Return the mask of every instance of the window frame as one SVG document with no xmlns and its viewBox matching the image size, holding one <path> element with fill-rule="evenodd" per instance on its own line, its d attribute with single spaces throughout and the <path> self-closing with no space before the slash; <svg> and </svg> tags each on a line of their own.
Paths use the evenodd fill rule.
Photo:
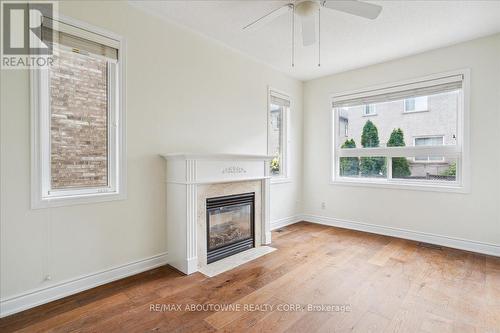
<svg viewBox="0 0 500 333">
<path fill-rule="evenodd" d="M 377 111 L 376 106 L 375 104 L 367 104 L 362 106 L 364 107 L 363 111 L 363 117 L 370 117 L 375 116 L 377 115 Z M 366 113 L 367 108 L 373 112 L 370 113 Z"/>
<path fill-rule="evenodd" d="M 441 144 L 444 145 L 444 141 L 445 135 L 421 135 L 419 136 L 414 136 L 413 139 L 413 146 L 419 146 L 415 144 L 418 139 L 438 138 L 441 138 L 443 143 Z M 429 155 L 426 160 L 417 160 L 417 157 L 413 157 L 413 162 L 416 163 L 428 164 L 433 163 L 441 163 L 445 161 L 445 159 L 443 156 L 441 159 L 437 160 L 431 160 Z M 426 146 L 424 145 L 419 145 L 422 146 Z"/>
<path fill-rule="evenodd" d="M 293 105 L 290 95 L 285 92 L 269 87 L 268 86 L 267 103 L 267 154 L 271 156 L 270 147 L 271 125 L 270 121 L 271 113 L 271 96 L 275 96 L 289 101 L 290 105 L 289 107 L 283 110 L 282 120 L 281 124 L 282 128 L 282 162 L 281 160 L 282 174 L 274 176 L 270 173 L 271 184 L 287 183 L 291 182 L 290 167 L 290 151 L 289 153 L 290 141 L 289 130 L 290 126 L 289 121 L 290 115 L 290 111 Z"/>
<path fill-rule="evenodd" d="M 410 190 L 464 193 L 470 193 L 470 120 L 470 69 L 461 69 L 402 81 L 382 84 L 361 89 L 330 94 L 330 167 L 329 184 L 334 185 L 340 185 Z M 332 101 L 336 98 L 347 95 L 364 94 L 368 95 L 374 91 L 385 89 L 392 89 L 397 90 L 401 86 L 423 83 L 427 81 L 436 80 L 455 75 L 462 75 L 463 79 L 457 118 L 457 146 L 445 146 L 439 147 L 421 146 L 361 148 L 346 149 L 340 154 L 340 147 L 337 143 L 339 130 L 339 125 L 337 109 L 332 107 Z M 401 157 L 401 154 L 411 154 L 415 155 L 438 154 L 445 157 L 457 157 L 457 178 L 455 182 L 448 182 L 417 180 L 406 180 L 392 179 L 392 157 Z M 364 149 L 364 156 L 387 157 L 387 177 L 383 179 L 339 177 L 339 165 L 340 157 L 360 157 L 355 152 L 359 149 Z"/>
<path fill-rule="evenodd" d="M 74 19 L 60 15 L 55 20 L 71 26 L 96 35 L 115 40 L 118 45 L 118 60 L 108 68 L 108 145 L 108 185 L 104 187 L 96 187 L 50 190 L 51 179 L 50 138 L 50 103 L 48 69 L 30 68 L 31 140 L 31 208 L 36 209 L 125 199 L 127 195 L 126 188 L 126 117 L 125 66 L 126 42 L 124 38 L 116 34 Z"/>
<path fill-rule="evenodd" d="M 414 99 L 415 100 L 419 97 L 423 97 L 421 96 L 416 96 L 418 97 L 408 98 L 404 99 L 403 104 L 403 113 L 406 114 L 416 113 L 423 112 L 427 112 L 429 111 L 429 107 L 428 106 L 429 100 L 427 96 L 426 97 L 426 108 L 421 110 L 417 110 L 416 107 L 416 101 L 415 104 L 415 110 L 409 110 L 405 107 L 407 106 L 406 101 L 410 99 Z"/>
</svg>

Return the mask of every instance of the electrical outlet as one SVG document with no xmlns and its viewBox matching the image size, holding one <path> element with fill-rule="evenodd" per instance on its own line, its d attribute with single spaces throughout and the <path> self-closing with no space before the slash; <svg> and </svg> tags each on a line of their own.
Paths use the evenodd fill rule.
<svg viewBox="0 0 500 333">
<path fill-rule="evenodd" d="M 323 202 L 321 204 L 321 209 L 326 209 L 326 204 L 327 203 Z"/>
</svg>

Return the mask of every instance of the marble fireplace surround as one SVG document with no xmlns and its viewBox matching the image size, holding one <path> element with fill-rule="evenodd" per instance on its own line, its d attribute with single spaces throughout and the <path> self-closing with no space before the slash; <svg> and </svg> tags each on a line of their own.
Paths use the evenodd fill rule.
<svg viewBox="0 0 500 333">
<path fill-rule="evenodd" d="M 243 181 L 241 182 L 236 182 L 209 184 L 200 185 L 198 188 L 197 211 L 198 209 L 197 228 L 197 247 L 198 269 L 201 269 L 207 265 L 207 239 L 206 226 L 207 222 L 206 217 L 206 199 L 209 198 L 255 192 L 255 200 L 254 209 L 255 213 L 254 230 L 254 243 L 255 247 L 260 247 L 262 238 L 261 233 L 262 213 L 261 206 L 261 181 Z"/>
<path fill-rule="evenodd" d="M 207 266 L 206 259 L 207 252 L 206 243 L 206 199 L 212 197 L 255 192 L 255 224 L 254 228 L 255 247 L 271 243 L 269 208 L 270 177 L 269 172 L 269 162 L 273 157 L 264 155 L 224 154 L 191 154 L 177 153 L 160 155 L 166 160 L 166 185 L 167 241 L 168 261 L 171 266 L 186 274 L 194 273 Z"/>
</svg>

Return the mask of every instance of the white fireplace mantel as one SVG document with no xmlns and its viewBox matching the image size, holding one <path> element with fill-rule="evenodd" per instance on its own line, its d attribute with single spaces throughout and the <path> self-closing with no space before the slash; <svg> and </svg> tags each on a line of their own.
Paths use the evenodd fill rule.
<svg viewBox="0 0 500 333">
<path fill-rule="evenodd" d="M 227 154 L 207 154 L 173 153 L 160 155 L 166 160 L 167 206 L 167 247 L 169 264 L 184 273 L 189 274 L 198 271 L 197 245 L 198 241 L 197 229 L 198 209 L 198 187 L 207 184 L 255 181 L 261 181 L 261 235 L 260 244 L 271 244 L 271 237 L 269 212 L 270 188 L 269 162 L 273 156 L 261 155 Z"/>
</svg>

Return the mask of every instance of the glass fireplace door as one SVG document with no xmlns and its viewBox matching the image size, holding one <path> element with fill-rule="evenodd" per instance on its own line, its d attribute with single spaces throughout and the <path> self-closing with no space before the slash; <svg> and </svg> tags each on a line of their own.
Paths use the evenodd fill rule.
<svg viewBox="0 0 500 333">
<path fill-rule="evenodd" d="M 207 258 L 209 263 L 223 258 L 238 252 L 243 251 L 254 246 L 254 193 L 207 199 Z"/>
</svg>

